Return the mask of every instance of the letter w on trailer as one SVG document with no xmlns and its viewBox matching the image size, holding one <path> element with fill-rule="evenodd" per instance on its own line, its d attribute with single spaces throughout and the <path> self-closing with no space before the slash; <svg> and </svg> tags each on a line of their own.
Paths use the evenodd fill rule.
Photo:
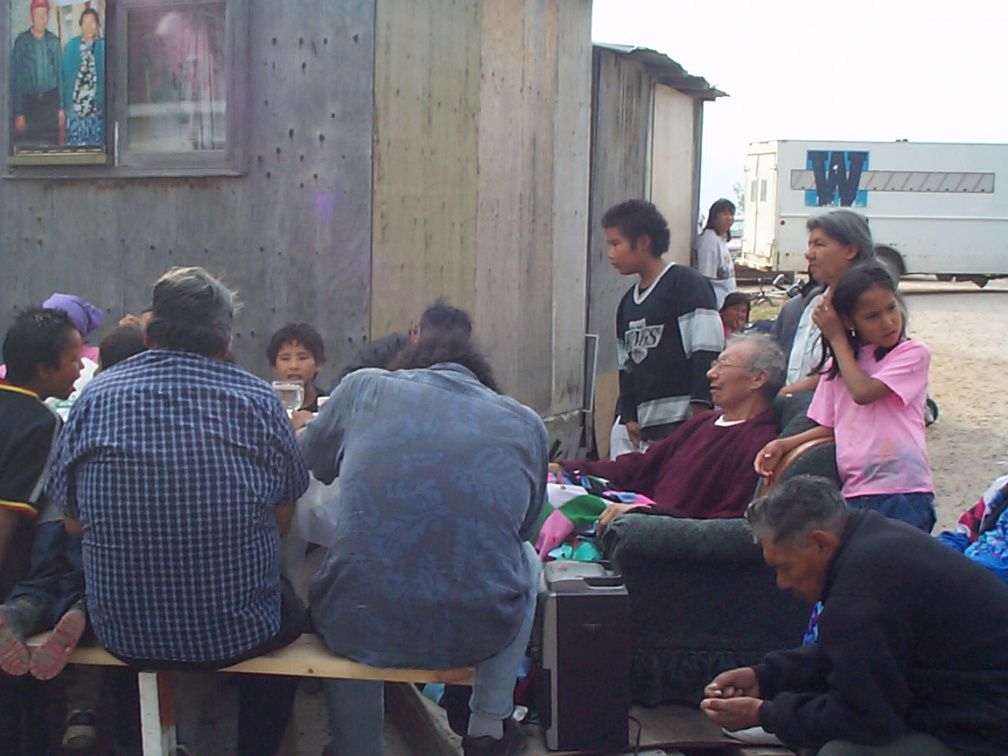
<svg viewBox="0 0 1008 756">
<path fill-rule="evenodd" d="M 880 259 L 896 276 L 912 273 L 936 274 L 941 280 L 962 279 L 984 285 L 988 279 L 1008 275 L 1008 145 L 890 142 L 778 141 L 751 143 L 746 165 L 745 225 L 740 262 L 760 270 L 806 271 L 807 218 L 835 207 L 848 207 L 867 216 Z"/>
</svg>

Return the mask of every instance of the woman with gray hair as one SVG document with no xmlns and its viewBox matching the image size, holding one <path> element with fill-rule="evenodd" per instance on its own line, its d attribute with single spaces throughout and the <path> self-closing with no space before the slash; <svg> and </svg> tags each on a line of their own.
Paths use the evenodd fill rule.
<svg viewBox="0 0 1008 756">
<path fill-rule="evenodd" d="M 822 357 L 822 341 L 819 330 L 812 320 L 812 312 L 820 302 L 825 291 L 835 286 L 840 277 L 855 265 L 875 258 L 874 245 L 866 217 L 847 209 L 837 209 L 808 219 L 809 240 L 806 254 L 809 276 L 820 284 L 802 297 L 791 300 L 782 309 L 771 333 L 781 345 L 787 356 L 787 384 L 782 391 L 787 394 L 814 389 L 818 382 L 818 376 L 809 374 Z"/>
</svg>

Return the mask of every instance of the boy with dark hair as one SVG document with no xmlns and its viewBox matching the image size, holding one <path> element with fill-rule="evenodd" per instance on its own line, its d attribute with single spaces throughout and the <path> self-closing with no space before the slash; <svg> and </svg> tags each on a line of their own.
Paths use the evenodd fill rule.
<svg viewBox="0 0 1008 756">
<path fill-rule="evenodd" d="M 278 379 L 286 381 L 301 381 L 304 385 L 304 399 L 300 411 L 318 412 L 318 398 L 323 395 L 314 382 L 325 361 L 324 343 L 320 334 L 308 323 L 289 323 L 273 334 L 265 352 Z"/>
<path fill-rule="evenodd" d="M 670 233 L 667 222 L 652 203 L 641 200 L 630 200 L 609 209 L 602 217 L 611 264 L 622 275 L 639 275 L 639 280 L 623 297 L 616 312 L 617 342 L 620 367 L 620 415 L 634 446 L 663 439 L 694 414 L 712 406 L 706 374 L 712 361 L 717 358 L 724 344 L 722 325 L 710 284 L 696 271 L 688 266 L 665 263 L 661 256 L 669 249 Z"/>
<path fill-rule="evenodd" d="M 59 310 L 34 308 L 20 314 L 8 330 L 3 346 L 3 358 L 7 366 L 6 380 L 0 382 L 0 598 L 29 612 L 28 621 L 44 613 L 54 598 L 45 587 L 21 581 L 28 576 L 29 564 L 53 565 L 60 560 L 68 537 L 58 512 L 46 505 L 42 493 L 48 472 L 50 459 L 61 425 L 59 417 L 42 402 L 49 397 L 67 399 L 80 373 L 81 334 L 67 315 Z M 30 711 L 30 720 L 62 724 L 65 709 L 54 722 L 55 711 L 41 712 L 44 708 L 65 706 L 57 691 L 45 690 L 0 676 L 0 751 L 19 752 L 21 708 Z M 0 612 L 0 663 L 7 673 L 24 674 L 30 667 L 29 654 L 15 633 L 23 629 L 19 619 L 6 611 Z M 29 726 L 32 752 L 49 752 L 61 734 L 49 726 Z"/>
</svg>

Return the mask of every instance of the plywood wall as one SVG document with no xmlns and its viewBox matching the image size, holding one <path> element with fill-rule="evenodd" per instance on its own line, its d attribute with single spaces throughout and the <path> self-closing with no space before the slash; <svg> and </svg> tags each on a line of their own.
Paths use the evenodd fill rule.
<svg viewBox="0 0 1008 756">
<path fill-rule="evenodd" d="M 585 297 L 585 264 L 590 82 L 590 0 L 439 0 L 436 11 L 420 11 L 404 0 L 379 0 L 377 25 L 375 173 L 372 328 L 375 336 L 404 327 L 439 295 L 472 312 L 477 336 L 505 390 L 546 416 L 581 407 Z M 417 84 L 407 89 L 398 79 L 407 67 Z M 414 199 L 409 193 L 412 187 L 424 187 Z"/>
<path fill-rule="evenodd" d="M 6 179 L 0 182 L 0 326 L 5 330 L 14 311 L 59 291 L 79 294 L 107 311 L 105 331 L 126 311 L 136 312 L 149 305 L 152 281 L 171 266 L 201 264 L 238 289 L 245 306 L 235 321 L 234 354 L 241 365 L 264 376 L 270 373 L 263 350 L 272 331 L 291 320 L 310 321 L 322 332 L 329 355 L 327 379 L 362 343 L 369 329 L 372 104 L 375 0 L 342 0 L 338 4 L 288 0 L 281 13 L 273 0 L 249 0 L 248 101 L 246 131 L 247 174 L 236 178 Z"/>
<path fill-rule="evenodd" d="M 606 241 L 600 220 L 610 206 L 629 199 L 647 198 L 647 148 L 651 122 L 651 81 L 643 70 L 612 51 L 597 48 L 593 54 L 593 101 L 592 162 L 588 259 L 588 331 L 598 335 L 598 373 L 602 374 L 617 367 L 615 336 L 615 313 L 620 298 L 636 279 L 619 275 L 608 262 Z"/>
<path fill-rule="evenodd" d="M 694 209 L 694 176 L 699 174 L 699 151 L 694 151 L 696 136 L 694 128 L 696 111 L 701 107 L 693 98 L 662 84 L 655 84 L 653 92 L 653 118 L 651 136 L 650 198 L 669 222 L 671 233 L 670 249 L 665 258 L 688 266 L 698 216 Z"/>
<path fill-rule="evenodd" d="M 376 17 L 374 179 L 371 337 L 407 330 L 431 301 L 442 296 L 456 306 L 472 312 L 475 294 L 478 113 L 480 96 L 480 0 L 378 0 Z"/>
</svg>

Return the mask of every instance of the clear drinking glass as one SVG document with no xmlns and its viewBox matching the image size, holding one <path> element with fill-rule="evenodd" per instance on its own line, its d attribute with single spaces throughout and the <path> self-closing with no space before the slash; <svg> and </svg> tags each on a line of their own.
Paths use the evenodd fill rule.
<svg viewBox="0 0 1008 756">
<path fill-rule="evenodd" d="M 287 411 L 289 416 L 301 407 L 304 399 L 304 385 L 303 381 L 297 380 L 276 380 L 272 382 L 273 388 L 278 394 Z"/>
</svg>

